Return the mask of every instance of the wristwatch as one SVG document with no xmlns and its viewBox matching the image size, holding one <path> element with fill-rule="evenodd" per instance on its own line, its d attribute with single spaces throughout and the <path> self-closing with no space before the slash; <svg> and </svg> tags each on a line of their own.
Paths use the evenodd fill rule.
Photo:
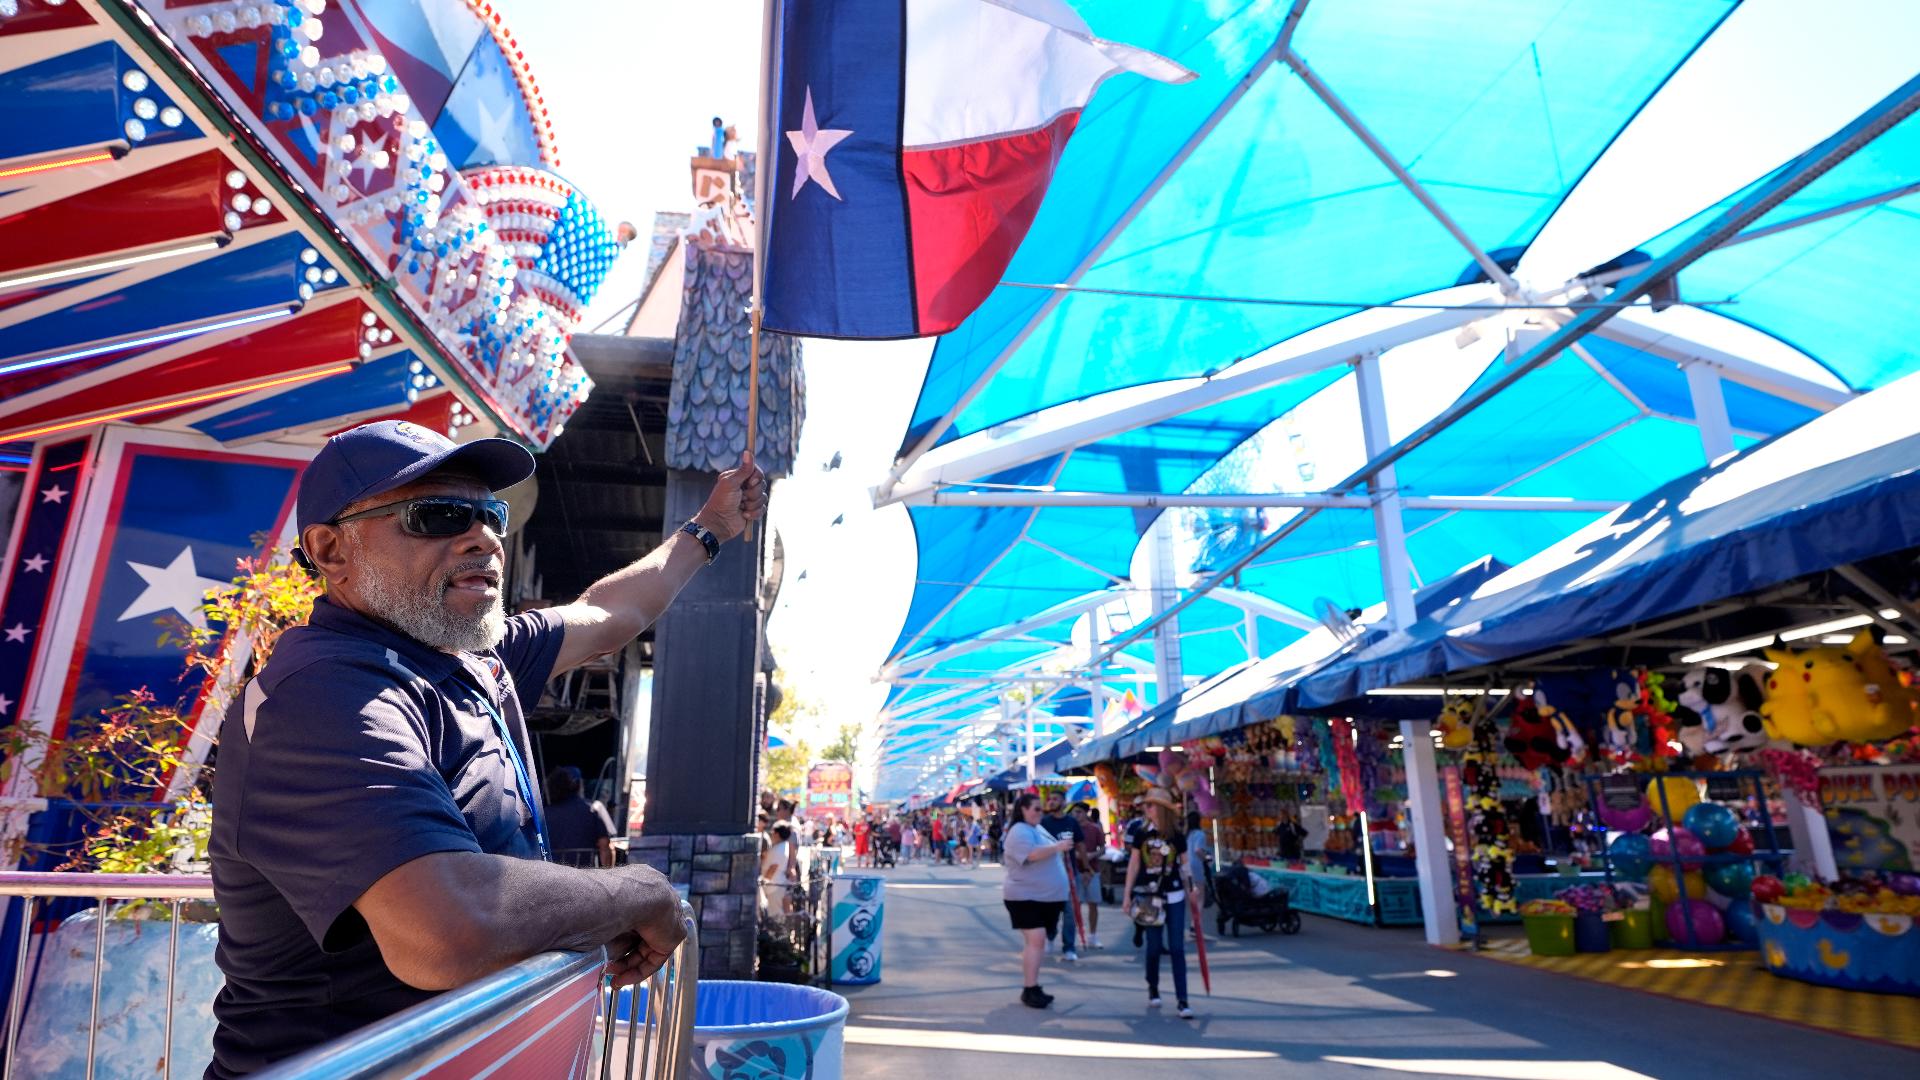
<svg viewBox="0 0 1920 1080">
<path fill-rule="evenodd" d="M 695 521 L 690 520 L 683 525 L 679 531 L 692 535 L 700 542 L 706 551 L 708 563 L 711 564 L 718 556 L 721 545 L 719 540 L 712 531 Z"/>
</svg>

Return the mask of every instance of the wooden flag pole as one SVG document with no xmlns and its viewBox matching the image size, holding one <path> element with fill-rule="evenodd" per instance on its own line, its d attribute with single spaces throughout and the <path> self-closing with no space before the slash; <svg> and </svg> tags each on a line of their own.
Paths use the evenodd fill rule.
<svg viewBox="0 0 1920 1080">
<path fill-rule="evenodd" d="M 775 124 L 773 65 L 778 28 L 779 0 L 764 0 L 760 70 L 759 125 L 754 187 L 752 269 L 749 348 L 749 377 L 745 448 L 748 455 L 756 452 L 760 401 L 760 341 L 762 325 L 762 296 L 768 235 L 767 231 L 769 178 L 775 167 L 773 128 Z M 753 535 L 753 522 L 746 523 L 745 535 L 750 540 Z"/>
</svg>

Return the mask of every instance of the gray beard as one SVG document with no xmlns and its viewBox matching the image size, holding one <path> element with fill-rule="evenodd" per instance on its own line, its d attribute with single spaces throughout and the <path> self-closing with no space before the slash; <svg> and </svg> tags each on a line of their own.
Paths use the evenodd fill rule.
<svg viewBox="0 0 1920 1080">
<path fill-rule="evenodd" d="M 440 651 L 478 653 L 492 649 L 503 640 L 506 630 L 504 610 L 498 597 L 487 598 L 477 616 L 468 619 L 457 614 L 446 604 L 447 579 L 424 590 L 389 576 L 364 559 L 357 568 L 357 585 L 362 598 L 376 616 L 412 638 Z M 349 542 L 358 547 L 358 536 L 352 536 Z"/>
</svg>

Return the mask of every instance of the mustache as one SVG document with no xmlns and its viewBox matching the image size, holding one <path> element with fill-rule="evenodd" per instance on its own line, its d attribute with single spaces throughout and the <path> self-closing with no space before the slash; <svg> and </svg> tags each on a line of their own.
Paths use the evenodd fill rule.
<svg viewBox="0 0 1920 1080">
<path fill-rule="evenodd" d="M 491 559 L 475 559 L 461 562 L 444 572 L 439 583 L 439 592 L 442 598 L 452 587 L 454 581 L 460 577 L 470 573 L 478 572 L 491 574 L 497 582 L 503 577 L 501 568 Z"/>
</svg>

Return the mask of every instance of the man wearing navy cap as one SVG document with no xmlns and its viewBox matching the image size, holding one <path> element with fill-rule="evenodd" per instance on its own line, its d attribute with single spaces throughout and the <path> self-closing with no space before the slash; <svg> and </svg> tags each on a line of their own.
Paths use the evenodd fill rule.
<svg viewBox="0 0 1920 1080">
<path fill-rule="evenodd" d="M 221 924 L 217 958 L 227 980 L 214 1005 L 218 1023 L 209 1078 L 243 1076 L 539 952 L 609 945 L 614 976 L 627 983 L 657 971 L 681 940 L 677 895 L 663 876 L 644 865 L 585 871 L 550 863 L 523 715 L 551 676 L 621 648 L 664 612 L 687 581 L 764 509 L 763 477 L 749 456 L 720 478 L 702 510 L 649 556 L 598 581 L 572 604 L 506 617 L 500 591 L 508 507 L 493 495 L 534 471 L 533 456 L 511 440 L 487 439 L 461 445 L 405 421 L 355 427 L 331 439 L 303 473 L 297 504 L 301 562 L 327 581 L 308 624 L 283 634 L 270 661 L 230 708 L 221 732 L 210 855 Z"/>
</svg>

